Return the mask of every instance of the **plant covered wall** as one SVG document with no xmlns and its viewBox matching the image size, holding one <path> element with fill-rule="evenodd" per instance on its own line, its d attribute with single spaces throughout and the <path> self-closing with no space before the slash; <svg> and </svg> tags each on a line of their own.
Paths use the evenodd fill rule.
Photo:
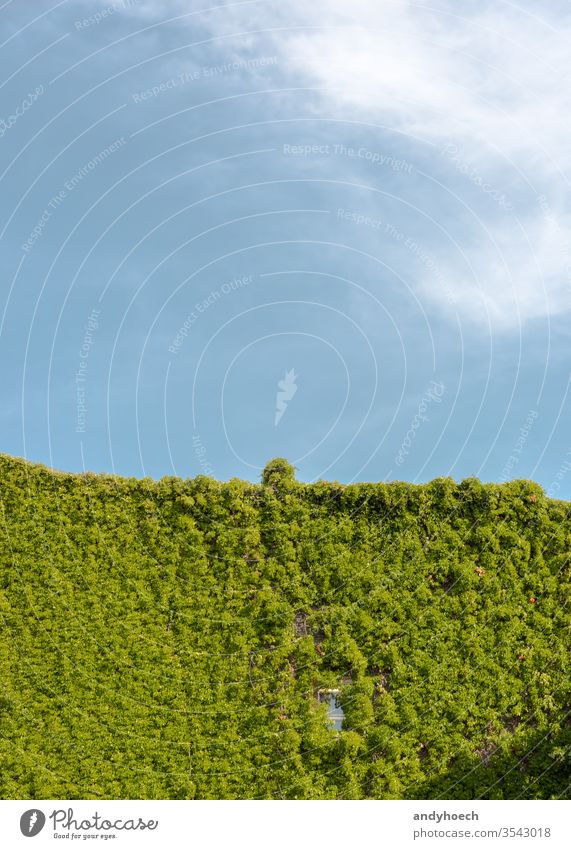
<svg viewBox="0 0 571 849">
<path fill-rule="evenodd" d="M 571 763 L 570 599 L 571 513 L 568 503 L 547 499 L 539 486 L 525 480 L 499 485 L 439 478 L 427 485 L 297 483 L 286 460 L 268 463 L 261 484 L 167 477 L 159 481 L 60 473 L 1 455 L 0 606 L 0 792 L 3 798 L 569 798 Z M 345 717 L 342 732 L 331 728 L 318 690 L 338 687 Z"/>
</svg>

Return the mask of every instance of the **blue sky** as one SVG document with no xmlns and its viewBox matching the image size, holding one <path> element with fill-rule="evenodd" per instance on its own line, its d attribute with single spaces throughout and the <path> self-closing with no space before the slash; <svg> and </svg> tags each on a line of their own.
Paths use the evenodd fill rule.
<svg viewBox="0 0 571 849">
<path fill-rule="evenodd" d="M 11 2 L 0 6 L 2 72 L 0 78 L 0 232 L 3 270 L 0 301 L 1 451 L 68 470 L 88 469 L 140 476 L 212 474 L 256 480 L 268 458 L 284 455 L 297 465 L 299 479 L 424 481 L 441 475 L 499 480 L 532 476 L 554 497 L 571 498 L 570 363 L 571 257 L 568 202 L 571 14 L 567 4 L 429 3 L 317 0 L 311 4 L 257 0 L 200 6 L 199 2 Z"/>
</svg>

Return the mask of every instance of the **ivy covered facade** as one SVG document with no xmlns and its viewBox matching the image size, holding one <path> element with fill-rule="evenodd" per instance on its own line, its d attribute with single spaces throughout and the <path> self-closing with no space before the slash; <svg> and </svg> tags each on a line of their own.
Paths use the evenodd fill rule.
<svg viewBox="0 0 571 849">
<path fill-rule="evenodd" d="M 298 483 L 288 462 L 276 459 L 266 467 L 260 484 L 166 477 L 159 481 L 61 473 L 0 455 L 0 793 L 3 798 L 360 799 L 463 799 L 570 798 L 571 748 L 571 506 L 548 498 L 537 484 L 523 480 L 500 485 L 440 478 L 426 485 Z M 335 692 L 343 717 L 341 730 L 328 719 L 325 691 Z"/>
</svg>

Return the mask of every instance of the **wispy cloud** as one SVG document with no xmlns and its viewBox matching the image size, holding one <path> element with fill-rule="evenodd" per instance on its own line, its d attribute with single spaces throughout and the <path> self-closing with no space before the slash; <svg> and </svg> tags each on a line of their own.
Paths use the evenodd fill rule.
<svg viewBox="0 0 571 849">
<path fill-rule="evenodd" d="M 229 4 L 200 18 L 212 34 L 257 33 L 239 42 L 249 50 L 254 40 L 271 41 L 290 77 L 319 90 L 317 109 L 332 115 L 383 122 L 408 135 L 410 141 L 434 146 L 435 167 L 441 175 L 443 149 L 452 143 L 462 149 L 467 162 L 503 191 L 524 187 L 527 199 L 508 213 L 494 209 L 462 238 L 463 262 L 451 261 L 449 272 L 457 308 L 476 321 L 487 321 L 488 317 L 505 330 L 529 319 L 568 311 L 571 300 L 570 261 L 566 238 L 570 221 L 566 204 L 567 171 L 571 163 L 568 117 L 571 112 L 571 14 L 567 5 L 534 6 L 532 11 L 494 3 L 475 8 L 466 3 L 444 3 L 439 10 L 417 4 L 371 0 L 314 0 L 292 0 L 287 5 L 270 2 Z M 450 298 L 428 280 L 419 282 L 426 294 L 443 303 Z M 315 110 L 314 98 L 305 107 Z M 539 199 L 545 195 L 549 211 Z"/>
<path fill-rule="evenodd" d="M 561 212 L 547 216 L 539 212 L 531 211 L 519 222 L 508 219 L 499 226 L 495 226 L 486 239 L 477 240 L 470 238 L 463 251 L 463 262 L 451 263 L 445 271 L 449 290 L 445 292 L 428 277 L 421 281 L 421 290 L 429 297 L 436 298 L 451 315 L 457 309 L 462 317 L 478 324 L 488 324 L 496 330 L 516 329 L 528 320 L 557 315 L 571 310 L 571 259 L 568 240 L 571 224 L 571 216 Z"/>
</svg>

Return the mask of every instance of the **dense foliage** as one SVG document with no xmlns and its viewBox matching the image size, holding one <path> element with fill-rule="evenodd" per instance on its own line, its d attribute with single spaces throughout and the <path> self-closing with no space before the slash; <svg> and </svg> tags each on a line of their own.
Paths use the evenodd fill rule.
<svg viewBox="0 0 571 849">
<path fill-rule="evenodd" d="M 0 796 L 11 798 L 568 798 L 571 767 L 570 597 L 571 505 L 548 499 L 538 485 L 523 480 L 497 486 L 440 478 L 427 485 L 298 483 L 289 464 L 281 460 L 268 465 L 261 484 L 167 477 L 159 481 L 60 473 L 0 455 Z M 318 689 L 338 687 L 345 718 L 341 732 L 331 728 Z"/>
</svg>

